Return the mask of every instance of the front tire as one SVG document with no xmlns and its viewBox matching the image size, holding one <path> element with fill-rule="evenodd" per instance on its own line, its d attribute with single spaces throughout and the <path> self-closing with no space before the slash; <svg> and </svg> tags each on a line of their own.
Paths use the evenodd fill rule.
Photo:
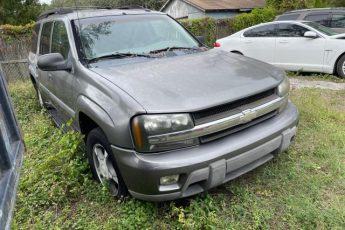
<svg viewBox="0 0 345 230">
<path fill-rule="evenodd" d="M 87 136 L 86 145 L 87 151 L 87 155 L 93 176 L 99 182 L 108 189 L 112 196 L 119 198 L 126 196 L 128 192 L 125 184 L 123 180 L 112 153 L 110 146 L 104 133 L 100 128 L 94 128 Z"/>
<path fill-rule="evenodd" d="M 345 78 L 345 55 L 343 55 L 339 60 L 337 64 L 336 69 L 338 71 L 336 71 L 339 77 L 344 78 Z"/>
</svg>

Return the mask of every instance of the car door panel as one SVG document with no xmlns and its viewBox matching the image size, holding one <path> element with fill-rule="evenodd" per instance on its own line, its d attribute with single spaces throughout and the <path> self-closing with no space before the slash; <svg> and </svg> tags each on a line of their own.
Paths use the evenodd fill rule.
<svg viewBox="0 0 345 230">
<path fill-rule="evenodd" d="M 244 55 L 250 57 L 269 63 L 272 63 L 274 60 L 274 53 L 276 44 L 275 31 L 275 25 L 265 25 L 256 27 L 243 33 L 243 37 L 242 41 L 243 43 L 242 47 L 244 47 L 243 52 Z"/>
<path fill-rule="evenodd" d="M 65 115 L 69 117 L 73 117 L 74 115 L 73 109 L 74 97 L 74 92 L 73 88 L 75 77 L 68 71 L 50 71 L 48 74 L 50 79 L 54 85 L 54 89 L 52 92 L 54 96 L 54 107 Z M 72 60 L 68 35 L 65 23 L 62 21 L 55 21 L 52 34 L 51 53 L 59 53 L 68 61 L 72 62 Z"/>
<path fill-rule="evenodd" d="M 324 38 L 308 38 L 304 37 L 304 33 L 309 30 L 308 29 L 296 24 L 282 23 L 278 25 L 275 55 L 273 64 L 290 71 L 305 71 L 309 72 L 316 71 L 322 71 L 323 67 L 324 57 L 325 42 L 326 42 Z"/>
<path fill-rule="evenodd" d="M 37 69 L 37 74 L 39 82 L 39 86 L 42 96 L 43 100 L 47 103 L 51 103 L 50 98 L 49 96 L 54 87 L 53 83 L 50 77 L 48 72 L 43 70 Z M 51 34 L 53 25 L 53 22 L 50 21 L 43 24 L 40 39 L 39 52 L 39 56 L 50 53 Z"/>
</svg>

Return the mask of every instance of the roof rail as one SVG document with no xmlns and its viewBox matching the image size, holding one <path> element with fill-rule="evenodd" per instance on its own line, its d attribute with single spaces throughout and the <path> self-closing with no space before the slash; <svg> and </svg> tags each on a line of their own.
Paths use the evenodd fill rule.
<svg viewBox="0 0 345 230">
<path fill-rule="evenodd" d="M 316 11 L 320 10 L 318 11 L 327 10 L 345 10 L 345 7 L 334 7 L 332 8 L 317 8 L 301 9 L 288 11 L 283 13 L 284 14 L 295 13 L 299 12 L 312 11 Z"/>
<path fill-rule="evenodd" d="M 65 14 L 72 13 L 78 10 L 98 9 L 114 9 L 110 7 L 86 6 L 79 6 L 77 7 L 64 7 L 52 9 L 44 12 L 38 16 L 38 20 L 49 17 L 49 16 L 54 15 L 61 15 Z"/>
<path fill-rule="evenodd" d="M 145 7 L 138 5 L 126 5 L 117 7 L 115 8 L 119 9 L 147 9 Z"/>
<path fill-rule="evenodd" d="M 126 10 L 135 9 L 139 9 L 147 11 L 150 11 L 150 9 L 148 9 L 142 6 L 138 5 L 130 5 L 126 6 L 122 6 L 113 8 L 114 7 L 107 7 L 91 6 L 87 6 L 69 7 L 63 7 L 50 10 L 43 12 L 40 16 L 39 14 L 38 20 L 40 20 L 44 18 L 46 18 L 52 15 L 61 15 L 65 14 L 72 13 L 78 10 L 82 10 L 99 9 L 109 9 L 107 10 L 114 9 Z"/>
</svg>

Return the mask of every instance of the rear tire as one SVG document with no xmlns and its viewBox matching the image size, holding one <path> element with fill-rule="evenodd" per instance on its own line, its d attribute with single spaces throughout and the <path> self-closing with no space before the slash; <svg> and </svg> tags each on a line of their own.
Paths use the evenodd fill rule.
<svg viewBox="0 0 345 230">
<path fill-rule="evenodd" d="M 345 78 L 345 55 L 343 55 L 339 60 L 337 64 L 336 69 L 337 75 L 341 78 Z"/>
<path fill-rule="evenodd" d="M 119 198 L 125 197 L 128 193 L 127 188 L 123 180 L 112 153 L 109 142 L 107 140 L 106 136 L 100 128 L 94 128 L 87 136 L 86 144 L 87 152 L 87 156 L 91 169 L 94 179 L 95 179 L 108 189 L 112 196 Z"/>
</svg>

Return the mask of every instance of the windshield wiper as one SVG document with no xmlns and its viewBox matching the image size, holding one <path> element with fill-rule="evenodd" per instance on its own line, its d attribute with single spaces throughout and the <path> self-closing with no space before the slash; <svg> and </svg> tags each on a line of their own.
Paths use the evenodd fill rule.
<svg viewBox="0 0 345 230">
<path fill-rule="evenodd" d="M 168 47 L 161 49 L 151 51 L 148 53 L 155 53 L 168 52 L 172 50 L 197 50 L 201 47 L 186 47 L 170 46 L 172 47 Z"/>
<path fill-rule="evenodd" d="M 124 58 L 141 57 L 145 57 L 149 58 L 153 57 L 147 54 L 128 53 L 112 53 L 114 54 L 105 55 L 93 58 L 87 59 L 88 64 L 89 63 L 96 62 L 103 59 L 120 59 Z"/>
</svg>

